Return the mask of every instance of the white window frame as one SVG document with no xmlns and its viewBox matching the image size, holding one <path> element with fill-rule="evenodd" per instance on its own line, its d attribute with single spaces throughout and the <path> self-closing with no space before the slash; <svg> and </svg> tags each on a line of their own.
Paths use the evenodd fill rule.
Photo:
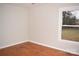
<svg viewBox="0 0 79 59">
<path fill-rule="evenodd" d="M 78 10 L 79 10 L 79 6 L 73 6 L 71 7 L 67 7 L 59 8 L 59 15 L 58 26 L 59 24 L 58 29 L 58 37 L 59 41 L 67 42 L 72 43 L 78 43 L 79 45 L 79 42 L 67 40 L 66 39 L 62 39 L 62 20 L 63 22 L 62 16 L 62 12 L 65 11 Z M 79 27 L 78 25 L 74 25 L 76 26 L 72 26 L 75 27 Z M 69 26 L 71 26 L 70 24 Z M 65 26 L 65 25 L 64 24 L 64 26 Z"/>
</svg>

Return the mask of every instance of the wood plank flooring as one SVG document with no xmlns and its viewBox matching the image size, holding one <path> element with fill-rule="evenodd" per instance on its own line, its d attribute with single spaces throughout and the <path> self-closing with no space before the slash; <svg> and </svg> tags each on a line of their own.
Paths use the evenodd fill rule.
<svg viewBox="0 0 79 59">
<path fill-rule="evenodd" d="M 50 48 L 43 46 L 30 42 L 26 42 L 21 44 L 16 45 L 6 48 L 0 50 L 0 56 L 76 56 L 78 55 L 68 53 L 58 50 Z"/>
</svg>

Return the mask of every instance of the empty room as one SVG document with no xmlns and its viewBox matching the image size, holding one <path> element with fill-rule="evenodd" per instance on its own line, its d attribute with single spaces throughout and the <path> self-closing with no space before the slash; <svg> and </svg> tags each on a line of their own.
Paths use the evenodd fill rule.
<svg viewBox="0 0 79 59">
<path fill-rule="evenodd" d="M 0 56 L 79 56 L 79 3 L 0 3 L 0 27 L 1 25 L 0 30 Z"/>
</svg>

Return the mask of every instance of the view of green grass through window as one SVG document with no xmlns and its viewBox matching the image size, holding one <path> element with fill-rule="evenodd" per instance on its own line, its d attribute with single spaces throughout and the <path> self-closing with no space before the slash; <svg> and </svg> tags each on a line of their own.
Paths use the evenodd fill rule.
<svg viewBox="0 0 79 59">
<path fill-rule="evenodd" d="M 74 10 L 70 11 L 63 11 L 62 14 L 63 18 L 62 27 L 62 39 L 65 40 L 75 41 L 79 42 L 79 10 Z"/>
</svg>

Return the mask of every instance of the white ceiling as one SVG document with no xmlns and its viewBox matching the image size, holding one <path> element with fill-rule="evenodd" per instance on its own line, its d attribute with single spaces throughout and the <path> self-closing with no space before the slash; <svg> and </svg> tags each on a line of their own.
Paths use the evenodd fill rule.
<svg viewBox="0 0 79 59">
<path fill-rule="evenodd" d="M 1 3 L 4 5 L 10 5 L 22 7 L 31 7 L 36 5 L 40 5 L 40 3 Z M 0 5 L 1 5 L 1 4 L 0 3 Z"/>
<path fill-rule="evenodd" d="M 72 6 L 76 5 L 74 6 L 79 6 L 79 3 L 1 3 L 4 4 L 8 4 L 9 5 L 10 4 L 11 5 L 23 7 L 29 7 L 37 5 L 51 5 L 61 7 L 63 7 L 63 5 L 66 6 L 70 6 L 68 5 Z"/>
<path fill-rule="evenodd" d="M 5 4 L 10 5 L 8 4 L 16 6 L 26 7 L 29 7 L 33 4 L 31 3 L 7 3 Z"/>
</svg>

